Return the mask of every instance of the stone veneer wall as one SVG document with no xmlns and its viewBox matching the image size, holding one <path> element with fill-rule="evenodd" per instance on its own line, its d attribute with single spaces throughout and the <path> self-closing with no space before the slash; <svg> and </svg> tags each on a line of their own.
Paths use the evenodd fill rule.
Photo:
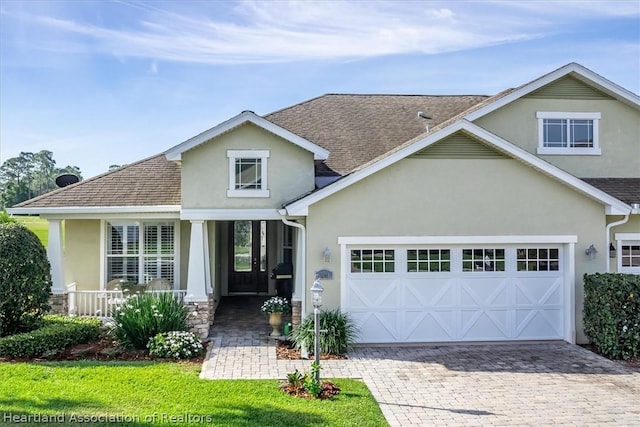
<svg viewBox="0 0 640 427">
<path fill-rule="evenodd" d="M 291 315 L 292 322 L 292 326 L 295 327 L 301 323 L 301 319 L 302 301 L 297 300 L 293 300 L 292 303 L 292 317 Z"/>
<path fill-rule="evenodd" d="M 68 293 L 62 294 L 50 294 L 49 299 L 49 304 L 51 308 L 49 312 L 51 314 L 61 314 L 65 315 L 68 314 Z"/>
<path fill-rule="evenodd" d="M 192 302 L 185 302 L 188 312 L 187 321 L 190 331 L 195 333 L 202 338 L 208 338 L 211 325 L 213 325 L 215 308 L 213 294 L 209 294 L 208 301 Z"/>
</svg>

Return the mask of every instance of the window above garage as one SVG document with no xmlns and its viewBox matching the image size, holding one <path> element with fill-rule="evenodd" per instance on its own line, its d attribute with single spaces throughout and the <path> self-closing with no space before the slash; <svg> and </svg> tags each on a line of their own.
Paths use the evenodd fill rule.
<svg viewBox="0 0 640 427">
<path fill-rule="evenodd" d="M 229 162 L 229 187 L 227 193 L 227 197 L 269 197 L 270 194 L 267 186 L 269 150 L 228 150 L 227 155 Z"/>
<path fill-rule="evenodd" d="M 601 151 L 599 143 L 599 121 L 601 116 L 600 112 L 537 112 L 536 117 L 538 121 L 538 154 L 553 155 L 600 155 Z"/>
</svg>

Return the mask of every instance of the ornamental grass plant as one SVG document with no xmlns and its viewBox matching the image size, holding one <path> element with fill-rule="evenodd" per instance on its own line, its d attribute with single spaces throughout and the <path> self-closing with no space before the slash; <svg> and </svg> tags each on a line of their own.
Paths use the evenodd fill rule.
<svg viewBox="0 0 640 427">
<path fill-rule="evenodd" d="M 346 354 L 353 346 L 358 335 L 358 330 L 349 315 L 337 309 L 336 310 L 320 311 L 320 352 L 328 354 L 341 355 Z M 293 329 L 291 338 L 295 345 L 298 349 L 305 345 L 309 348 L 313 347 L 315 331 L 314 318 L 313 313 L 304 319 L 302 323 Z"/>
<path fill-rule="evenodd" d="M 138 294 L 129 297 L 123 305 L 119 307 L 114 318 L 115 324 L 113 331 L 115 337 L 121 345 L 141 350 L 146 349 L 149 340 L 158 334 L 174 331 L 188 331 L 187 320 L 188 311 L 181 298 L 175 298 L 171 292 L 164 293 Z"/>
</svg>

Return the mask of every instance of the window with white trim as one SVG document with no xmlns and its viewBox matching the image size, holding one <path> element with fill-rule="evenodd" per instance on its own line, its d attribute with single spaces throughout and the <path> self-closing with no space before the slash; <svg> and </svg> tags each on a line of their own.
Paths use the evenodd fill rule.
<svg viewBox="0 0 640 427">
<path fill-rule="evenodd" d="M 617 233 L 615 237 L 617 241 L 617 254 L 618 272 L 623 273 L 629 273 L 640 274 L 640 233 Z"/>
<path fill-rule="evenodd" d="M 468 272 L 499 271 L 505 271 L 505 249 L 491 249 L 476 248 L 472 249 L 462 249 L 462 263 L 463 271 Z"/>
<path fill-rule="evenodd" d="M 147 283 L 155 279 L 168 279 L 173 285 L 175 278 L 176 245 L 175 240 L 175 222 L 108 222 L 106 236 L 107 249 L 106 254 L 106 282 L 116 279 L 120 279 L 135 283 Z"/>
<path fill-rule="evenodd" d="M 269 197 L 269 191 L 267 185 L 268 158 L 271 156 L 269 150 L 228 150 L 227 155 L 229 162 L 229 188 L 227 192 L 227 197 Z"/>
<path fill-rule="evenodd" d="M 450 257 L 450 249 L 409 249 L 407 252 L 407 272 L 449 272 L 451 264 Z"/>
<path fill-rule="evenodd" d="M 387 273 L 395 271 L 395 250 L 387 249 L 353 249 L 351 252 L 351 273 Z"/>
<path fill-rule="evenodd" d="M 590 112 L 536 112 L 538 123 L 539 140 L 537 154 L 600 155 L 601 151 L 599 144 L 599 121 L 602 113 Z"/>
</svg>

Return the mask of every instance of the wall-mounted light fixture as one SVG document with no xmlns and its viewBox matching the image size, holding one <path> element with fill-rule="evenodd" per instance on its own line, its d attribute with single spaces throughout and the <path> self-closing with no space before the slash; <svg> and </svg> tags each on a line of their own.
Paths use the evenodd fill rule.
<svg viewBox="0 0 640 427">
<path fill-rule="evenodd" d="M 592 243 L 585 251 L 585 254 L 588 256 L 590 260 L 594 260 L 596 257 L 598 251 L 597 250 Z"/>
<path fill-rule="evenodd" d="M 329 248 L 327 247 L 323 250 L 322 255 L 325 263 L 330 263 L 331 259 L 331 252 Z"/>
<path fill-rule="evenodd" d="M 610 242 L 609 251 L 609 257 L 613 259 L 617 258 L 616 257 L 616 249 L 612 242 L 611 244 Z"/>
</svg>

